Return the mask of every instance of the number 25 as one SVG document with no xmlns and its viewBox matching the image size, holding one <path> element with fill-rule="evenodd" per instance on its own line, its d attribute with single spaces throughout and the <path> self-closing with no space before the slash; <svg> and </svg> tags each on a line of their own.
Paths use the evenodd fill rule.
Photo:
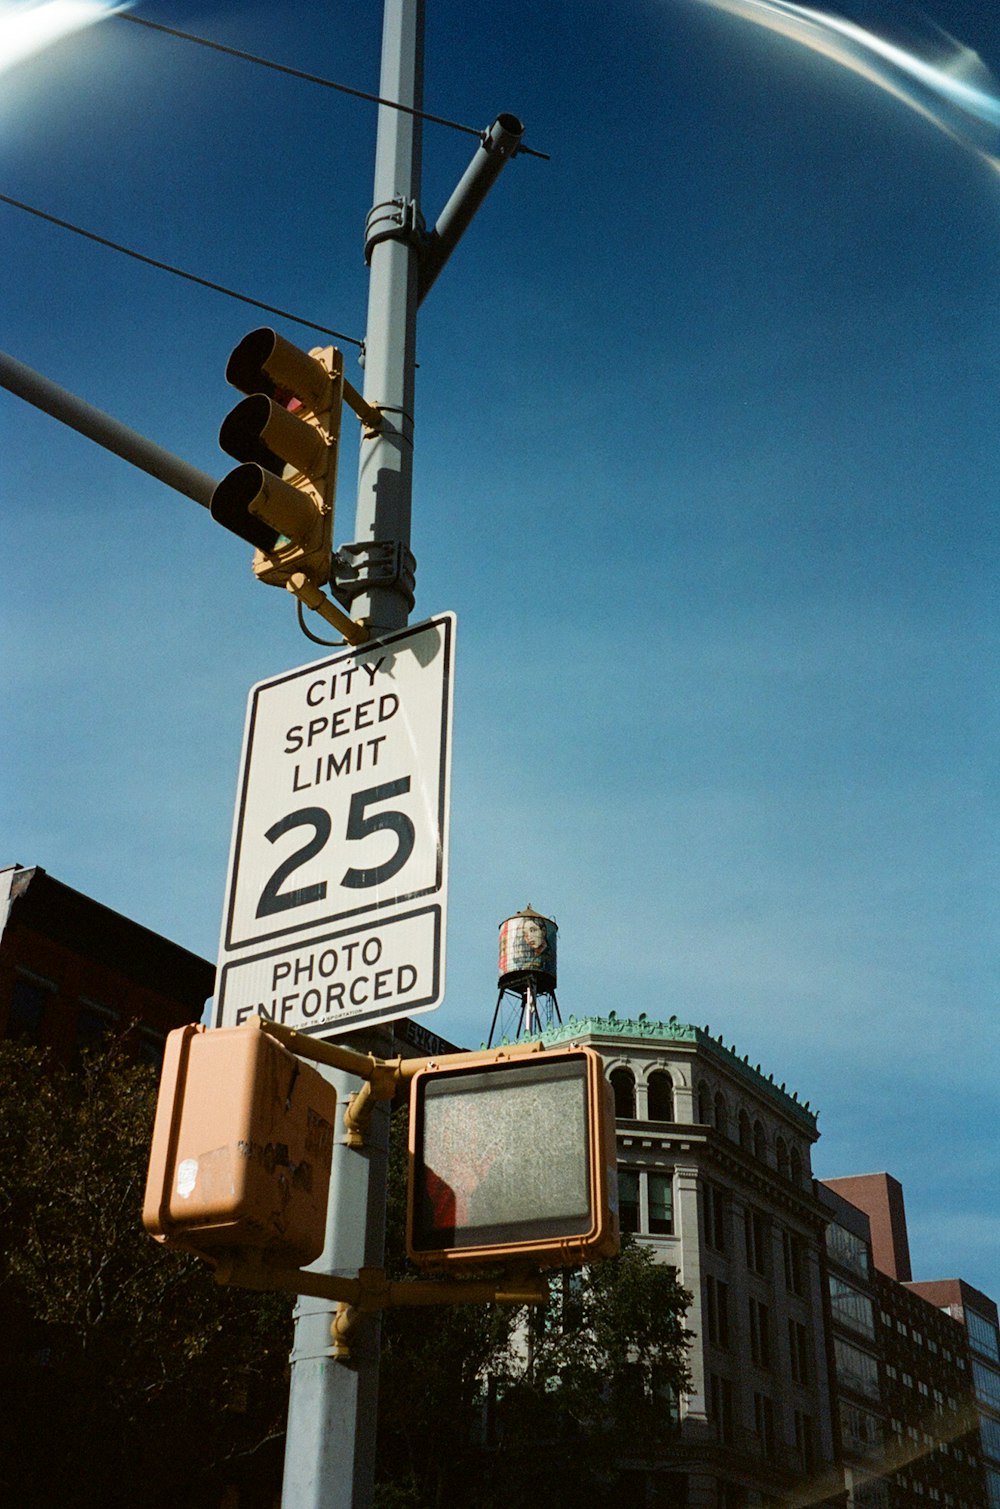
<svg viewBox="0 0 1000 1509">
<path fill-rule="evenodd" d="M 352 793 L 345 836 L 348 841 L 360 840 L 378 831 L 388 829 L 397 836 L 396 851 L 382 864 L 366 868 L 347 868 L 339 884 L 352 890 L 377 886 L 395 876 L 408 861 L 414 848 L 415 832 L 412 820 L 403 812 L 392 809 L 370 813 L 365 809 L 410 791 L 410 777 Z M 313 836 L 277 867 L 264 887 L 257 906 L 256 917 L 263 917 L 323 899 L 327 893 L 326 880 L 287 890 L 280 889 L 293 873 L 323 850 L 331 835 L 332 826 L 329 814 L 324 808 L 308 807 L 290 813 L 267 829 L 265 836 L 271 844 L 292 829 L 298 827 L 312 828 Z"/>
</svg>

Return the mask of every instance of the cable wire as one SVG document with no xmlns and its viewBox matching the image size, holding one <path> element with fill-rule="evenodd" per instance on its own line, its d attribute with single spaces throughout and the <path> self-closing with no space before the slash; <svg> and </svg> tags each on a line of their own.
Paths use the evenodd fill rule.
<svg viewBox="0 0 1000 1509">
<path fill-rule="evenodd" d="M 301 601 L 295 600 L 298 612 L 298 623 L 302 633 L 313 642 L 324 647 L 349 647 L 346 640 L 342 639 L 332 641 L 320 638 L 308 627 L 305 621 L 303 605 Z"/>
<path fill-rule="evenodd" d="M 153 258 L 4 194 L 0 193 L 0 202 L 16 208 L 157 269 L 165 271 L 198 285 L 223 294 L 251 306 L 363 349 L 363 341 L 267 303 L 260 301 L 220 284 L 200 277 L 163 261 Z"/>
<path fill-rule="evenodd" d="M 254 54 L 124 12 L 114 12 L 115 16 L 119 19 L 250 62 L 283 74 L 383 106 L 483 139 L 484 131 L 444 117 L 292 67 L 266 59 Z M 525 154 L 549 161 L 549 155 L 519 143 L 514 155 Z"/>
</svg>

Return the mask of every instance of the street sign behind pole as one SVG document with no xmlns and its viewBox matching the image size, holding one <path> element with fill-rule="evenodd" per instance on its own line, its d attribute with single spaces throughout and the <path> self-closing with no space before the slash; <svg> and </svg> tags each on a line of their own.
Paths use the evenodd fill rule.
<svg viewBox="0 0 1000 1509">
<path fill-rule="evenodd" d="M 434 1008 L 444 996 L 448 818 L 455 618 L 445 615 L 257 684 L 249 698 L 220 945 L 215 1026 L 237 1026 L 256 1013 L 322 1037 Z"/>
</svg>

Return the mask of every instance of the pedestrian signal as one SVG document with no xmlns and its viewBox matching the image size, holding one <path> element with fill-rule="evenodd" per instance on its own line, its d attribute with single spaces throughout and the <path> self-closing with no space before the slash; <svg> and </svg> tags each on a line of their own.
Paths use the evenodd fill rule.
<svg viewBox="0 0 1000 1509">
<path fill-rule="evenodd" d="M 413 1077 L 410 1110 L 407 1251 L 414 1264 L 439 1269 L 477 1265 L 572 1266 L 616 1254 L 619 1243 L 613 1097 L 598 1053 L 579 1046 L 506 1059 L 494 1052 L 467 1055 L 464 1063 L 420 1070 Z"/>
<path fill-rule="evenodd" d="M 165 1245 L 218 1255 L 220 1249 L 257 1249 L 288 1268 L 314 1262 L 324 1247 L 337 1091 L 320 1073 L 262 1031 L 260 1017 L 254 1017 L 242 1027 L 211 1030 L 192 1024 L 168 1033 L 154 1127 L 143 1213 L 146 1230 Z"/>
</svg>

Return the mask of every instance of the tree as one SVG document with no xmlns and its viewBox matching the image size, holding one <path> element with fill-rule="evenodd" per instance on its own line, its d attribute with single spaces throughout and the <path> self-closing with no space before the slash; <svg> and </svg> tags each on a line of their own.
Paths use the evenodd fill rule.
<svg viewBox="0 0 1000 1509">
<path fill-rule="evenodd" d="M 675 1425 L 675 1401 L 688 1382 L 684 1312 L 690 1300 L 672 1268 L 657 1263 L 651 1250 L 626 1239 L 620 1258 L 553 1276 L 551 1301 L 544 1311 L 472 1305 L 414 1310 L 388 1310 L 383 1315 L 378 1451 L 377 1509 L 501 1509 L 546 1503 L 547 1509 L 578 1509 L 588 1493 L 606 1491 L 628 1467 L 656 1467 L 669 1458 Z M 389 1179 L 388 1262 L 394 1277 L 405 1276 L 404 1239 L 406 1180 L 405 1112 L 393 1116 Z"/>
<path fill-rule="evenodd" d="M 40 1053 L 20 1044 L 0 1042 L 0 1319 L 6 1339 L 0 1369 L 0 1499 L 26 1509 L 64 1503 L 76 1509 L 217 1504 L 227 1483 L 279 1483 L 290 1334 L 290 1303 L 285 1297 L 219 1289 L 204 1262 L 164 1250 L 144 1233 L 140 1217 L 156 1093 L 154 1073 L 113 1047 L 86 1055 L 76 1070 L 49 1069 Z M 271 1505 L 270 1490 L 258 1502 Z"/>
</svg>

